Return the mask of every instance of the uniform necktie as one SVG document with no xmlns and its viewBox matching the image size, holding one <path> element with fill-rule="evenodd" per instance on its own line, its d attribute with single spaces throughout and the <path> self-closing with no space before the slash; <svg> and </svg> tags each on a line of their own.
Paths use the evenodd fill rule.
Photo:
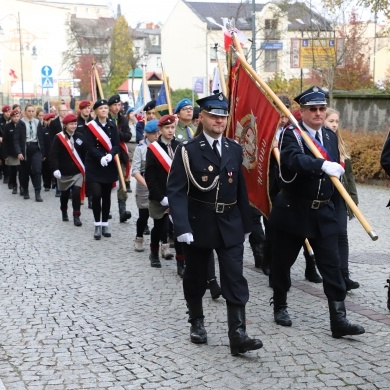
<svg viewBox="0 0 390 390">
<path fill-rule="evenodd" d="M 167 143 L 168 155 L 169 155 L 172 160 L 174 156 L 173 150 L 170 143 L 168 145 Z"/>
<path fill-rule="evenodd" d="M 218 140 L 214 140 L 213 144 L 213 148 L 214 152 L 217 156 L 220 161 L 221 157 L 221 156 L 217 146 L 218 144 Z"/>
<path fill-rule="evenodd" d="M 33 132 L 32 125 L 32 121 L 29 121 L 30 133 L 30 139 L 33 140 Z"/>
<path fill-rule="evenodd" d="M 315 138 L 320 144 L 322 144 L 321 137 L 320 139 L 319 131 L 316 131 Z"/>
</svg>

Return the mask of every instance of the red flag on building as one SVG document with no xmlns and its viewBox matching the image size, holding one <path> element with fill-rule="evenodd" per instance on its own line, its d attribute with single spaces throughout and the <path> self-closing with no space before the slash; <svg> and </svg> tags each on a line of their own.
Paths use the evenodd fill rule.
<svg viewBox="0 0 390 390">
<path fill-rule="evenodd" d="M 267 98 L 261 88 L 254 81 L 247 72 L 239 62 L 231 68 L 230 85 L 230 118 L 226 136 L 234 139 L 242 145 L 243 151 L 243 170 L 248 190 L 249 202 L 258 209 L 268 218 L 271 208 L 271 204 L 268 191 L 268 173 L 270 156 L 273 141 L 280 115 L 273 103 Z"/>
<path fill-rule="evenodd" d="M 17 79 L 17 76 L 14 70 L 12 69 L 10 69 L 9 72 L 9 76 L 14 77 L 12 78 Z"/>
</svg>

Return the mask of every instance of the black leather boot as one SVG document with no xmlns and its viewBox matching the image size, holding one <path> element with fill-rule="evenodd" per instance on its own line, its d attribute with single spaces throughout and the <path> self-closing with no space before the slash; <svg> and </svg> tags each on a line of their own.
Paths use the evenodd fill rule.
<svg viewBox="0 0 390 390">
<path fill-rule="evenodd" d="M 345 305 L 344 301 L 328 301 L 330 317 L 330 321 L 332 336 L 334 338 L 339 338 L 343 336 L 350 335 L 359 335 L 365 333 L 365 329 L 360 325 L 355 324 L 351 324 L 346 318 L 346 312 Z"/>
<path fill-rule="evenodd" d="M 227 308 L 228 328 L 229 328 L 228 335 L 229 336 L 231 353 L 234 356 L 253 350 L 259 349 L 264 345 L 260 339 L 252 339 L 247 335 L 246 330 L 246 325 L 245 306 L 241 306 L 231 305 L 227 304 Z"/>
<path fill-rule="evenodd" d="M 69 219 L 68 214 L 66 210 L 62 210 L 62 221 L 66 222 L 70 220 Z"/>
<path fill-rule="evenodd" d="M 74 225 L 78 227 L 82 226 L 82 222 L 80 220 L 80 214 L 75 214 L 73 215 Z"/>
<path fill-rule="evenodd" d="M 212 299 L 218 299 L 221 295 L 221 289 L 216 279 L 212 279 L 208 281 L 207 280 L 208 287 L 210 291 L 210 296 L 211 294 Z"/>
<path fill-rule="evenodd" d="M 36 202 L 43 202 L 43 198 L 42 200 L 40 193 L 40 190 L 35 190 L 35 198 Z"/>
<path fill-rule="evenodd" d="M 30 199 L 29 192 L 29 190 L 27 189 L 23 189 L 23 195 L 24 199 Z"/>
<path fill-rule="evenodd" d="M 356 289 L 360 287 L 360 284 L 357 282 L 350 279 L 350 275 L 348 269 L 342 269 L 341 272 L 345 282 L 346 286 L 346 290 L 349 291 L 352 289 Z"/>
<path fill-rule="evenodd" d="M 202 301 L 197 302 L 187 302 L 189 318 L 188 322 L 192 323 L 191 324 L 190 331 L 190 339 L 192 343 L 198 344 L 202 344 L 207 343 L 207 333 L 204 326 L 204 317 L 203 312 Z"/>
<path fill-rule="evenodd" d="M 111 233 L 108 225 L 104 225 L 104 227 L 102 224 L 102 235 L 105 237 L 111 237 Z"/>
<path fill-rule="evenodd" d="M 126 210 L 126 202 L 122 200 L 118 200 L 118 204 L 120 221 L 121 223 L 125 222 L 129 219 L 131 218 L 131 212 Z"/>
<path fill-rule="evenodd" d="M 151 263 L 151 267 L 157 268 L 161 268 L 161 262 L 159 256 L 159 245 L 154 245 L 150 244 L 150 248 L 151 252 L 150 251 L 149 259 Z"/>
<path fill-rule="evenodd" d="M 287 293 L 276 293 L 274 290 L 273 298 L 271 298 L 271 300 L 270 305 L 274 304 L 274 318 L 276 323 L 282 326 L 284 326 L 288 327 L 292 325 L 292 323 L 291 319 L 287 310 Z"/>
<path fill-rule="evenodd" d="M 94 237 L 94 239 L 99 240 L 101 239 L 102 232 L 102 228 L 99 224 L 99 226 L 95 226 Z"/>
<path fill-rule="evenodd" d="M 305 274 L 305 278 L 310 282 L 315 283 L 322 283 L 322 280 L 323 281 L 321 277 L 317 272 L 314 255 L 312 256 L 308 253 L 306 249 L 304 249 L 304 255 L 306 262 Z"/>
</svg>

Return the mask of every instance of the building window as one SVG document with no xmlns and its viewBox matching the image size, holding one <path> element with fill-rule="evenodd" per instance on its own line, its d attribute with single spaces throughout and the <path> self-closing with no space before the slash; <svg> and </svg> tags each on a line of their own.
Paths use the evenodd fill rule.
<svg viewBox="0 0 390 390">
<path fill-rule="evenodd" d="M 210 46 L 210 61 L 217 61 L 217 55 L 216 50 L 214 45 L 212 46 Z"/>
<path fill-rule="evenodd" d="M 278 50 L 265 50 L 264 53 L 265 57 L 264 64 L 264 71 L 267 72 L 277 72 L 278 70 Z"/>
<path fill-rule="evenodd" d="M 265 39 L 280 39 L 280 32 L 278 32 L 278 19 L 265 19 L 265 23 L 264 28 L 265 26 L 264 35 Z"/>
<path fill-rule="evenodd" d="M 160 45 L 159 41 L 160 43 L 160 36 L 158 35 L 149 35 L 149 40 L 151 45 L 154 46 L 158 46 Z"/>
</svg>

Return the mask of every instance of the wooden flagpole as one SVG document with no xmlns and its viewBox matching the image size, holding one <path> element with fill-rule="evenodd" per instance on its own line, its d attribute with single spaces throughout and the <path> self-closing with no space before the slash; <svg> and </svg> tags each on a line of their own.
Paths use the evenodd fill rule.
<svg viewBox="0 0 390 390">
<path fill-rule="evenodd" d="M 290 121 L 292 123 L 301 131 L 301 135 L 304 141 L 316 158 L 323 158 L 319 151 L 305 131 L 301 129 L 296 119 L 289 110 L 272 90 L 251 67 L 246 61 L 239 41 L 233 29 L 229 32 L 231 32 L 237 57 L 242 65 L 248 72 L 251 76 L 261 87 Z M 377 235 L 354 202 L 338 178 L 334 176 L 329 176 L 332 182 L 350 208 L 353 213 L 357 218 L 372 240 L 374 241 L 378 239 Z"/>
<path fill-rule="evenodd" d="M 161 62 L 162 75 L 166 94 L 168 109 L 169 116 L 170 115 L 172 114 L 172 105 L 171 101 L 169 85 L 169 81 L 166 75 L 165 70 L 162 63 Z"/>
<path fill-rule="evenodd" d="M 122 169 L 119 158 L 119 157 L 117 153 L 114 157 L 115 162 L 117 167 L 120 183 L 122 187 L 122 188 L 126 193 L 126 186 L 123 174 Z M 100 80 L 99 75 L 96 68 L 95 63 L 93 66 L 95 74 L 96 81 L 98 86 L 99 92 L 101 98 L 104 99 L 104 96 Z"/>
<path fill-rule="evenodd" d="M 219 58 L 218 51 L 217 54 L 217 59 L 219 75 L 221 90 L 222 88 L 222 92 L 226 97 L 227 95 L 227 91 L 226 82 L 224 74 L 224 68 L 221 59 Z"/>
</svg>

